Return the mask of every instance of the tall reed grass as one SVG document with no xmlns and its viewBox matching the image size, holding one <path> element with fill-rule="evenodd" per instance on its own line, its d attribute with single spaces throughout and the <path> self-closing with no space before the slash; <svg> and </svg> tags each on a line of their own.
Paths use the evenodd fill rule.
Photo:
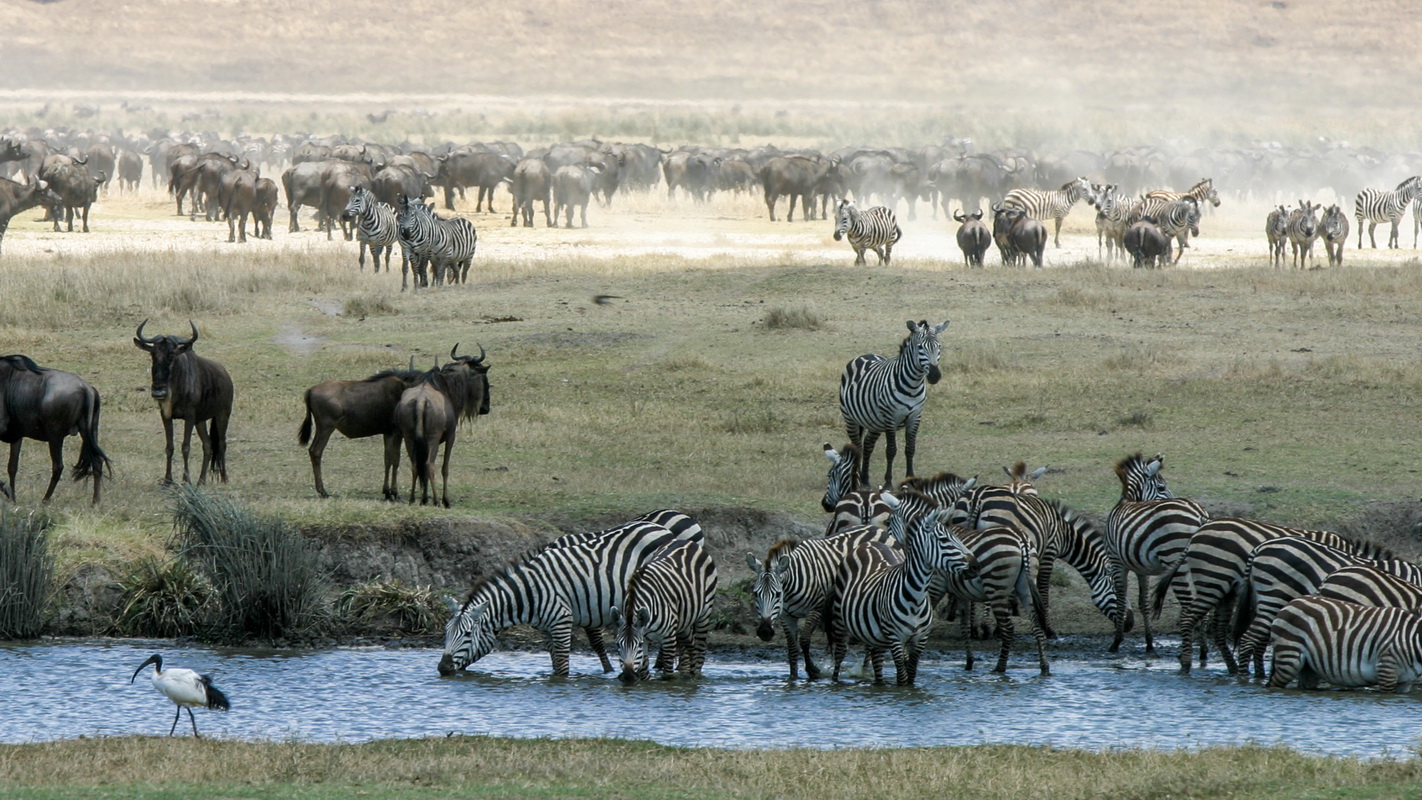
<svg viewBox="0 0 1422 800">
<path fill-rule="evenodd" d="M 50 549 L 49 519 L 35 511 L 27 512 L 9 506 L 0 506 L 0 639 L 24 639 L 37 637 L 43 630 L 46 610 L 53 592 L 54 557 Z"/>
</svg>

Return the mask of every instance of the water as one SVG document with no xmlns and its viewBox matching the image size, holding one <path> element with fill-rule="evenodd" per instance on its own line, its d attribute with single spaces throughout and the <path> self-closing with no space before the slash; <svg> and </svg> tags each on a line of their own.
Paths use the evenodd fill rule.
<svg viewBox="0 0 1422 800">
<path fill-rule="evenodd" d="M 1121 748 L 1197 748 L 1216 744 L 1281 743 L 1302 751 L 1373 758 L 1406 755 L 1421 735 L 1418 699 L 1369 691 L 1273 692 L 1208 669 L 1181 676 L 1173 658 L 1146 660 L 1086 652 L 1053 656 L 1053 676 L 1043 678 L 1022 652 L 1007 676 L 962 671 L 958 658 L 925 659 L 916 689 L 877 687 L 861 682 L 787 682 L 782 661 L 711 655 L 702 682 L 657 681 L 624 688 L 613 675 L 602 675 L 594 655 L 573 653 L 571 679 L 553 679 L 547 653 L 497 652 L 478 662 L 467 676 L 439 678 L 437 650 L 338 649 L 290 652 L 219 649 L 118 641 L 0 646 L 0 743 L 18 743 L 103 735 L 166 735 L 175 708 L 147 682 L 151 666 L 130 686 L 131 673 L 150 653 L 161 652 L 167 664 L 207 671 L 232 700 L 231 713 L 195 710 L 200 733 L 223 738 L 341 742 L 467 734 L 525 737 L 616 737 L 687 746 L 840 748 L 1014 743 L 1102 750 Z M 185 711 L 178 731 L 189 730 Z"/>
</svg>

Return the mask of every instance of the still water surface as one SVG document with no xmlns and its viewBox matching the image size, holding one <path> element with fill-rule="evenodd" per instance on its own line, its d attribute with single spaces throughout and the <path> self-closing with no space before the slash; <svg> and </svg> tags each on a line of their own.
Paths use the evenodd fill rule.
<svg viewBox="0 0 1422 800">
<path fill-rule="evenodd" d="M 782 661 L 712 654 L 700 683 L 656 681 L 626 688 L 612 675 L 602 675 L 594 655 L 573 653 L 571 679 L 552 679 L 546 653 L 497 652 L 476 663 L 467 676 L 439 678 L 437 650 L 353 648 L 291 652 L 214 649 L 159 642 L 98 642 L 0 646 L 0 742 L 17 743 L 102 735 L 166 735 L 174 707 L 147 682 L 151 667 L 130 686 L 132 672 L 150 653 L 161 652 L 166 664 L 208 672 L 233 702 L 231 713 L 195 710 L 200 732 L 220 738 L 357 742 L 375 739 L 441 736 L 451 733 L 523 737 L 617 737 L 686 746 L 827 748 L 1015 743 L 1091 749 L 1201 747 L 1215 744 L 1282 743 L 1303 751 L 1369 757 L 1406 756 L 1422 737 L 1422 708 L 1418 698 L 1365 691 L 1273 692 L 1209 669 L 1182 676 L 1173 660 L 1057 654 L 1051 677 L 1041 678 L 1026 658 L 1006 676 L 963 671 L 957 659 L 925 659 L 916 689 L 872 686 L 861 682 L 787 682 Z M 185 712 L 178 731 L 190 731 Z"/>
</svg>

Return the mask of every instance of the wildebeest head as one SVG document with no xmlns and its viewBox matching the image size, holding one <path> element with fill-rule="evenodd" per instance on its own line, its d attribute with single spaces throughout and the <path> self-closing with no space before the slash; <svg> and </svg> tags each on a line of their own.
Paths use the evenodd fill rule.
<svg viewBox="0 0 1422 800">
<path fill-rule="evenodd" d="M 156 400 L 163 401 L 169 396 L 171 375 L 175 361 L 189 351 L 199 336 L 194 324 L 190 321 L 192 336 L 187 339 L 170 335 L 146 337 L 142 334 L 146 320 L 138 326 L 134 342 L 136 346 L 150 353 L 152 361 L 150 394 Z"/>
<path fill-rule="evenodd" d="M 477 415 L 488 415 L 490 408 L 489 385 L 487 374 L 490 365 L 484 363 L 486 356 L 486 350 L 480 344 L 480 353 L 477 357 L 468 355 L 461 356 L 456 353 L 459 345 L 457 342 L 450 352 L 451 362 L 442 367 L 442 371 L 447 377 L 462 373 L 465 377 L 465 416 L 473 417 L 472 409 L 477 408 Z"/>
</svg>

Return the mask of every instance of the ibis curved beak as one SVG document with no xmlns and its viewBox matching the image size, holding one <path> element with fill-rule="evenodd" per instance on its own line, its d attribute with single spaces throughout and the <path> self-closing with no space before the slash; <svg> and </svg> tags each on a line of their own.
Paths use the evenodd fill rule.
<svg viewBox="0 0 1422 800">
<path fill-rule="evenodd" d="M 136 669 L 130 680 L 131 685 L 135 681 L 138 674 L 150 664 L 156 665 L 161 672 L 161 657 L 156 654 L 151 656 Z"/>
</svg>

